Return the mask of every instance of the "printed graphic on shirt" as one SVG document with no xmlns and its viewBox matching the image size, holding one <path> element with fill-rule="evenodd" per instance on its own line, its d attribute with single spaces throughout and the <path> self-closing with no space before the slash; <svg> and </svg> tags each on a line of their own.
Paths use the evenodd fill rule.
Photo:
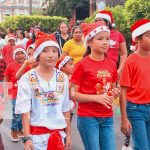
<svg viewBox="0 0 150 150">
<path fill-rule="evenodd" d="M 59 98 L 58 98 L 60 94 L 62 94 L 64 91 L 64 77 L 62 73 L 61 72 L 57 72 L 56 75 L 56 91 L 52 90 L 50 90 L 47 92 L 46 93 L 40 85 L 40 81 L 39 83 L 38 77 L 34 71 L 31 73 L 29 73 L 29 78 L 31 85 L 34 90 L 36 99 L 40 101 L 42 105 L 46 105 L 46 106 L 50 105 L 54 106 L 58 104 L 59 104 Z"/>
<path fill-rule="evenodd" d="M 112 84 L 109 79 L 111 78 L 111 73 L 109 71 L 105 70 L 100 70 L 102 71 L 97 71 L 98 84 L 97 82 L 96 84 L 96 88 L 97 94 L 102 94 L 106 93 L 110 95 L 111 88 Z"/>
<path fill-rule="evenodd" d="M 112 40 L 110 40 L 109 43 L 109 48 L 118 48 L 118 45 L 116 41 Z"/>
</svg>

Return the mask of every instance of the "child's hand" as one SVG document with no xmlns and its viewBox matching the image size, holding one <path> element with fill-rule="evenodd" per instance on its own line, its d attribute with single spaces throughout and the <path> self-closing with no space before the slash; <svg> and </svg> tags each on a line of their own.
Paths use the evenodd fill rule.
<svg viewBox="0 0 150 150">
<path fill-rule="evenodd" d="M 71 136 L 67 136 L 66 138 L 65 149 L 66 150 L 71 150 Z"/>
<path fill-rule="evenodd" d="M 96 95 L 95 97 L 95 101 L 105 106 L 110 109 L 110 108 L 112 105 L 114 98 L 113 96 L 108 96 L 106 93 L 101 95 Z"/>
<path fill-rule="evenodd" d="M 116 98 L 120 95 L 120 89 L 119 88 L 115 88 L 110 91 L 110 92 L 113 97 Z"/>
<path fill-rule="evenodd" d="M 29 59 L 25 60 L 26 65 L 30 65 L 36 61 L 34 58 L 35 57 L 30 57 Z"/>
<path fill-rule="evenodd" d="M 24 145 L 24 150 L 34 150 L 34 149 L 33 145 L 32 140 L 30 140 L 26 141 L 26 143 Z"/>
<path fill-rule="evenodd" d="M 131 134 L 132 127 L 130 121 L 129 122 L 128 118 L 125 118 L 121 120 L 121 132 L 125 135 L 127 136 Z"/>
</svg>

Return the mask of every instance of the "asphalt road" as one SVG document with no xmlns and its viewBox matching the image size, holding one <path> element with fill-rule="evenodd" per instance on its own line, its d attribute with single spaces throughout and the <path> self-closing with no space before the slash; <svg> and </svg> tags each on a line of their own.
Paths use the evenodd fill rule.
<svg viewBox="0 0 150 150">
<path fill-rule="evenodd" d="M 23 150 L 23 146 L 22 141 L 15 143 L 10 140 L 10 133 L 11 111 L 11 105 L 10 103 L 6 105 L 4 114 L 4 118 L 5 118 L 3 122 L 0 127 L 0 132 L 2 136 L 3 141 L 5 149 L 6 150 Z M 72 150 L 84 150 L 82 142 L 76 126 L 76 115 L 74 115 L 72 122 Z M 123 144 L 124 138 L 120 131 L 120 118 L 117 114 L 116 111 L 114 116 L 115 128 L 115 132 L 116 138 L 117 150 L 121 150 Z"/>
</svg>

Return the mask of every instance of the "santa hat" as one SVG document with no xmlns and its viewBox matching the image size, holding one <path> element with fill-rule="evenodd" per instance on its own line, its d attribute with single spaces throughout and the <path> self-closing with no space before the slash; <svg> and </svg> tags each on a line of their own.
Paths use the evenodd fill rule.
<svg viewBox="0 0 150 150">
<path fill-rule="evenodd" d="M 16 39 L 17 40 L 15 35 L 11 33 L 9 35 L 8 33 L 7 42 L 9 42 L 9 40 L 13 39 L 16 43 Z"/>
<path fill-rule="evenodd" d="M 132 25 L 131 29 L 132 35 L 132 39 L 135 43 L 136 36 L 137 37 L 148 31 L 150 31 L 150 20 L 146 19 L 142 19 L 137 21 Z"/>
<path fill-rule="evenodd" d="M 100 22 L 92 23 L 82 23 L 81 25 L 84 37 L 85 45 L 86 47 L 87 41 L 88 41 L 94 37 L 94 36 L 103 31 L 109 32 L 110 34 L 110 31 L 108 27 L 107 27 L 103 21 L 98 21 Z"/>
<path fill-rule="evenodd" d="M 15 47 L 14 50 L 13 55 L 13 59 L 15 59 L 16 53 L 21 51 L 21 53 L 22 51 L 25 55 L 27 59 L 27 54 L 24 48 L 25 47 L 23 47 L 19 45 Z"/>
<path fill-rule="evenodd" d="M 36 59 L 43 50 L 44 48 L 49 46 L 53 46 L 57 48 L 58 48 L 59 54 L 60 56 L 61 54 L 61 50 L 58 44 L 54 34 L 47 34 L 40 31 L 39 31 L 36 37 L 35 48 L 34 54 L 33 55 L 35 59 Z"/>
<path fill-rule="evenodd" d="M 66 56 L 62 57 L 58 60 L 56 64 L 56 68 L 60 70 L 70 59 L 74 59 L 73 58 L 69 56 Z"/>
<path fill-rule="evenodd" d="M 114 20 L 113 16 L 111 12 L 107 10 L 104 10 L 100 11 L 96 14 L 95 19 L 100 18 L 108 20 L 112 25 L 113 26 L 115 26 L 114 21 Z"/>
<path fill-rule="evenodd" d="M 35 49 L 35 44 L 32 44 L 28 46 L 27 51 L 28 53 L 29 48 Z"/>
</svg>

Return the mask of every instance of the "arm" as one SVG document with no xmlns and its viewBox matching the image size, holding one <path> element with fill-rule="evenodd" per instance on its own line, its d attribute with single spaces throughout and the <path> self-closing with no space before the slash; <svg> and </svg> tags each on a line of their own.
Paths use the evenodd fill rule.
<svg viewBox="0 0 150 150">
<path fill-rule="evenodd" d="M 71 128 L 70 115 L 70 111 L 66 112 L 63 112 L 63 114 L 65 118 L 67 125 L 67 126 L 65 130 L 66 136 L 67 134 L 65 147 L 67 149 L 71 149 Z"/>
<path fill-rule="evenodd" d="M 78 93 L 79 86 L 72 83 L 71 82 L 70 89 L 70 99 L 75 101 L 82 102 L 96 102 L 101 104 L 107 107 L 107 108 L 111 108 L 109 107 L 113 105 L 112 104 L 114 98 L 113 96 L 109 96 L 106 94 L 97 95 L 95 94 L 96 95 L 92 94 L 94 95 L 87 94 L 83 94 L 79 92 Z"/>
<path fill-rule="evenodd" d="M 29 137 L 30 135 L 30 113 L 29 112 L 27 113 L 23 113 L 22 116 L 22 122 L 24 134 L 24 137 Z M 26 150 L 30 150 L 28 149 L 33 150 L 34 149 L 33 146 L 32 140 L 27 140 L 24 145 L 24 149 Z"/>
<path fill-rule="evenodd" d="M 126 43 L 124 42 L 122 43 L 120 43 L 119 47 L 120 57 L 120 61 L 118 71 L 119 78 L 122 71 L 122 69 L 127 57 L 127 50 Z"/>
<path fill-rule="evenodd" d="M 121 92 L 120 103 L 121 117 L 121 132 L 123 132 L 123 134 L 128 135 L 130 134 L 131 128 L 132 128 L 130 123 L 127 117 L 126 108 L 126 104 L 127 100 L 126 99 L 127 87 L 121 86 Z"/>
<path fill-rule="evenodd" d="M 19 80 L 23 74 L 25 70 L 25 69 L 27 66 L 28 65 L 26 61 L 25 61 L 23 65 L 21 67 L 16 74 L 16 79 Z"/>
</svg>

